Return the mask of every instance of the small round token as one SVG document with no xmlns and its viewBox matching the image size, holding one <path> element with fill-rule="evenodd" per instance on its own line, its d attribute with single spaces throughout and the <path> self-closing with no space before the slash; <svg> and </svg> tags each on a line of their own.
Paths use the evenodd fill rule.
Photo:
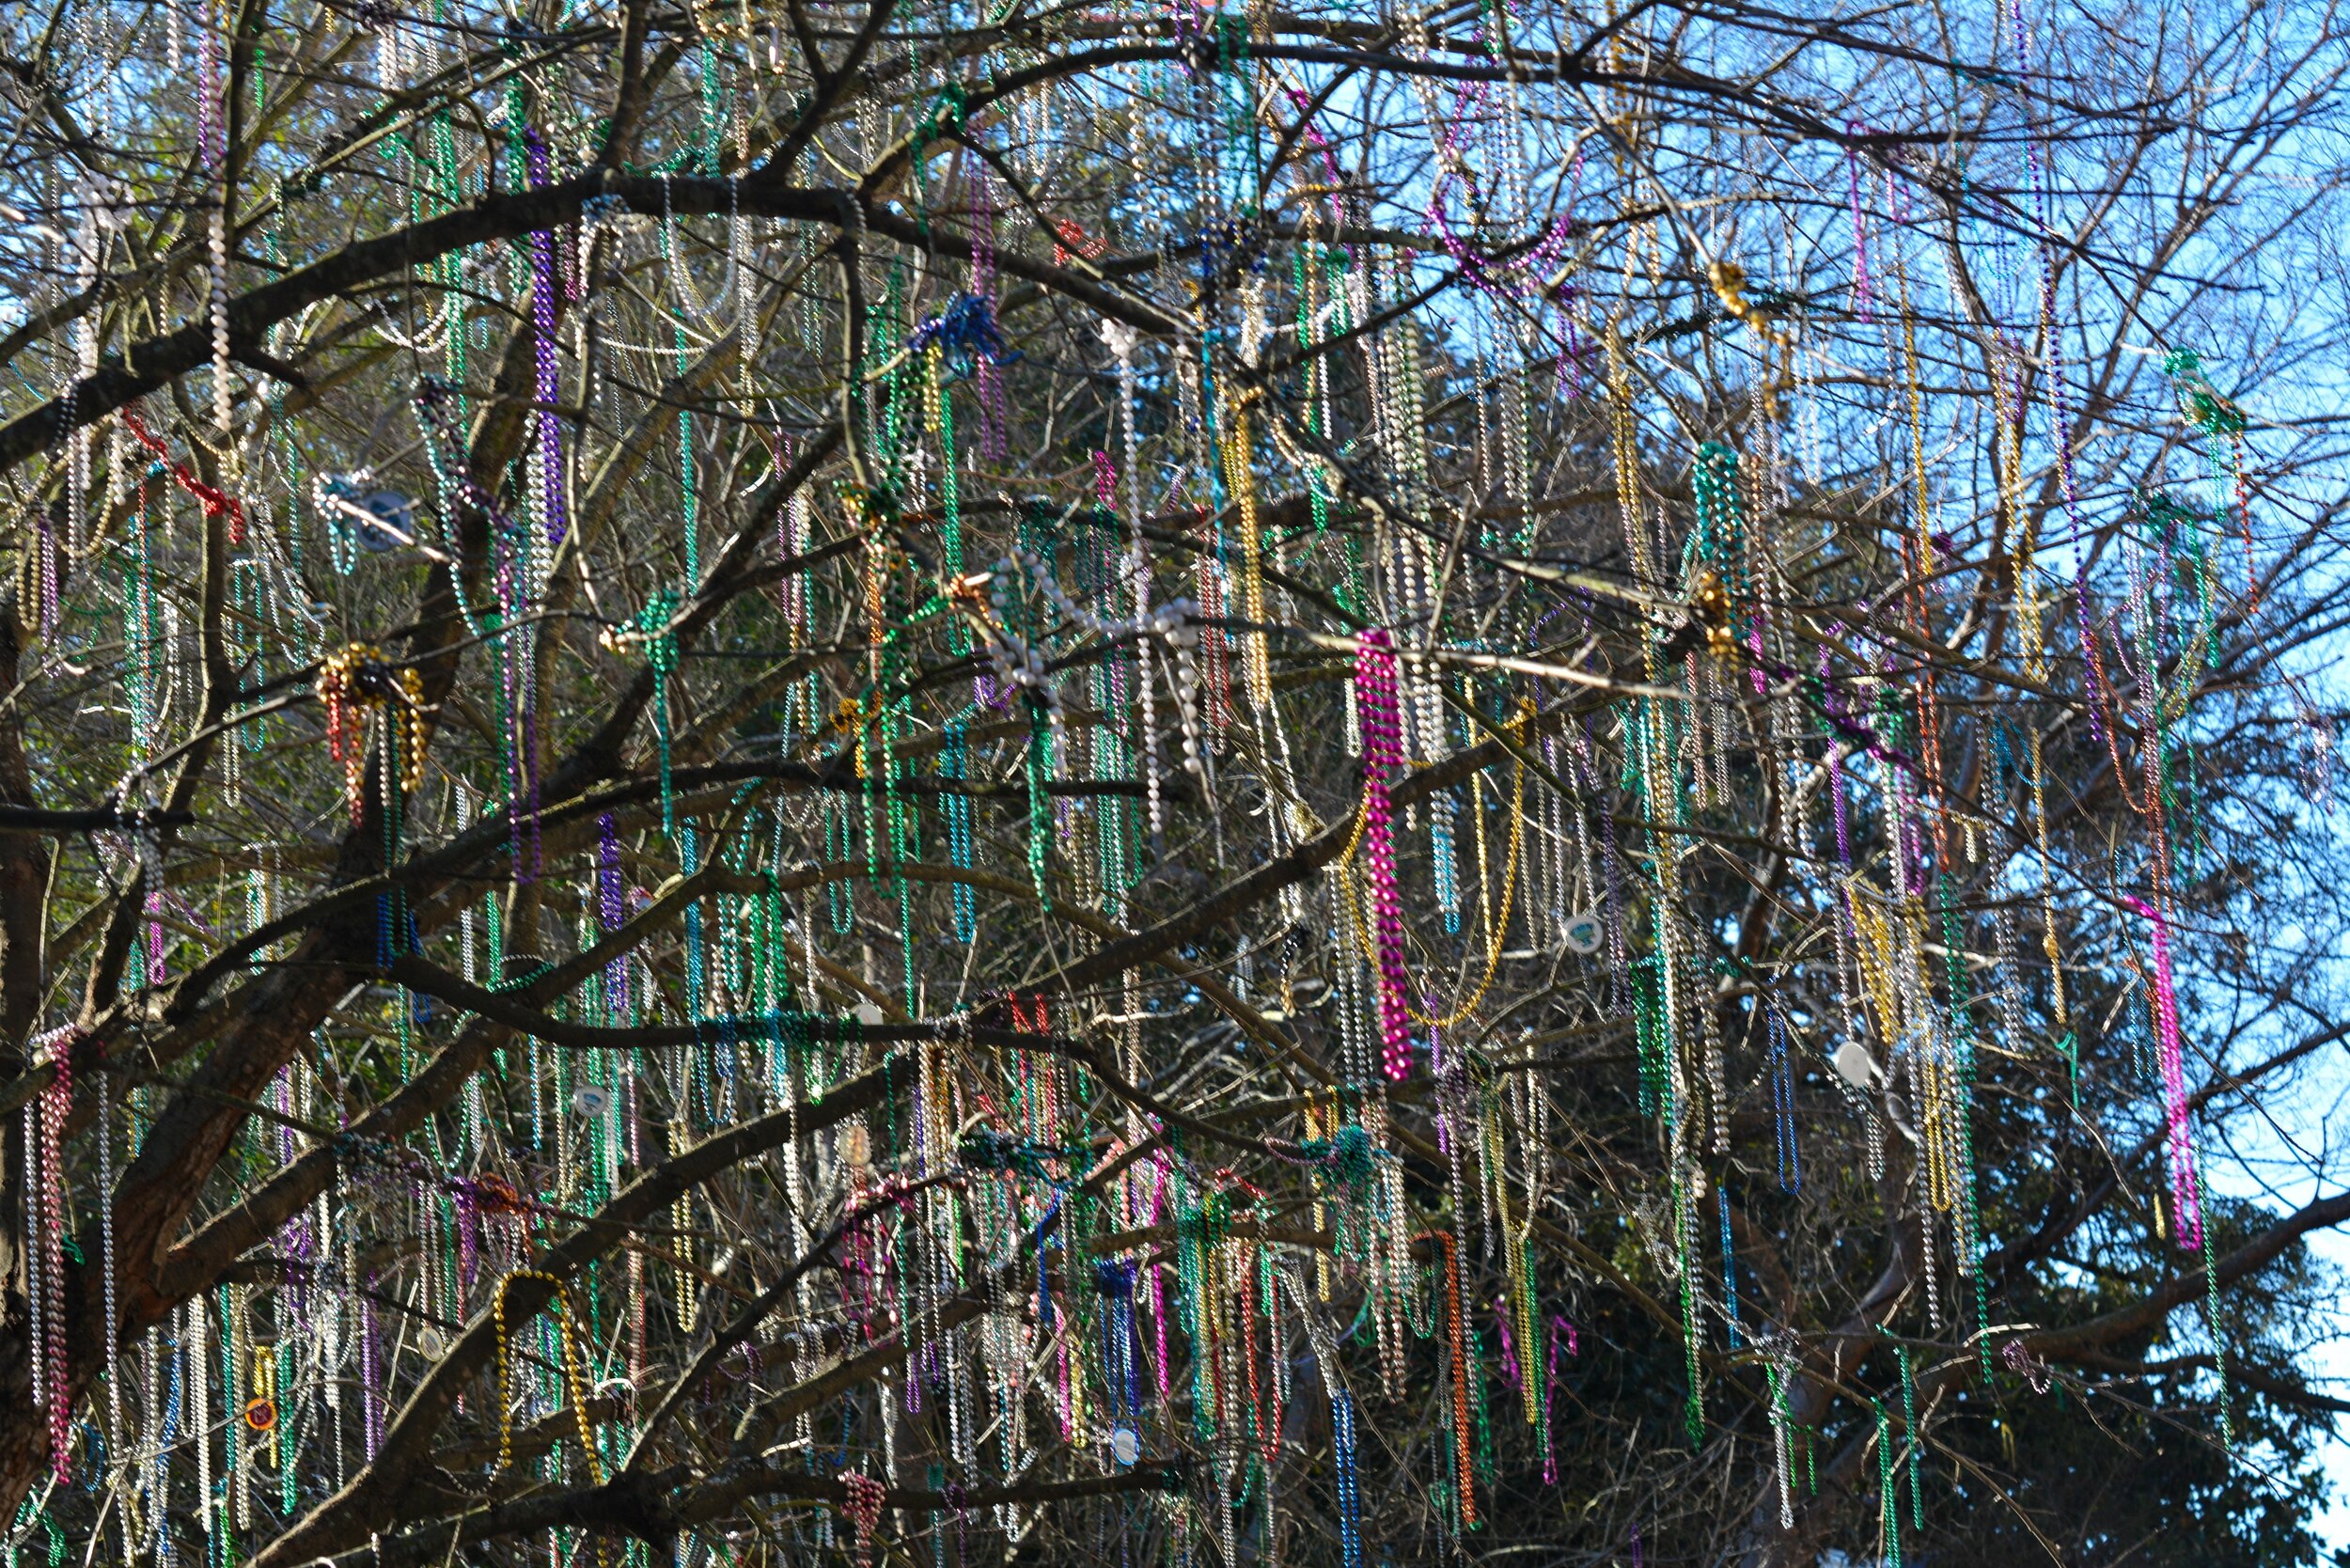
<svg viewBox="0 0 2350 1568">
<path fill-rule="evenodd" d="M 884 1017 L 880 1008 L 870 1000 L 859 1001 L 854 1010 L 854 1015 L 867 1027 L 877 1027 L 883 1023 Z"/>
<path fill-rule="evenodd" d="M 603 1087 L 590 1084 L 581 1084 L 574 1089 L 571 1097 L 572 1108 L 581 1117 L 591 1119 L 599 1118 L 605 1114 L 610 1105 L 610 1094 Z"/>
<path fill-rule="evenodd" d="M 1131 1426 L 1120 1425 L 1110 1433 L 1110 1448 L 1114 1458 L 1120 1466 L 1131 1466 L 1138 1461 L 1141 1451 L 1140 1436 Z"/>
<path fill-rule="evenodd" d="M 431 1360 L 439 1360 L 446 1354 L 446 1346 L 443 1337 L 437 1329 L 429 1326 L 421 1331 L 416 1341 L 419 1354 Z"/>
<path fill-rule="evenodd" d="M 257 1433 L 265 1433 L 274 1430 L 278 1421 L 278 1409 L 274 1402 L 265 1398 L 256 1398 L 245 1404 L 242 1416 L 248 1428 Z"/>
<path fill-rule="evenodd" d="M 851 1123 L 842 1130 L 839 1141 L 840 1158 L 852 1168 L 862 1168 L 870 1163 L 870 1140 L 869 1132 L 862 1124 Z"/>
<path fill-rule="evenodd" d="M 364 518 L 354 518 L 354 533 L 361 546 L 372 553 L 381 553 L 413 541 L 415 503 L 405 495 L 394 491 L 381 490 L 368 495 L 358 503 L 359 510 L 368 515 Z"/>
<path fill-rule="evenodd" d="M 1571 917 L 1565 926 L 1563 935 L 1567 946 L 1578 954 L 1588 955 L 1599 949 L 1604 933 L 1602 924 L 1594 912 L 1585 911 Z"/>
</svg>

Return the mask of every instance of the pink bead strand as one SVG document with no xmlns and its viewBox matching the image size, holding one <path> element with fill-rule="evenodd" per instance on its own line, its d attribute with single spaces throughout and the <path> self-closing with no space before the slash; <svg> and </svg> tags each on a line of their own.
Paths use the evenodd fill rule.
<svg viewBox="0 0 2350 1568">
<path fill-rule="evenodd" d="M 1379 1008 L 1385 1072 L 1391 1080 L 1403 1081 L 1411 1070 L 1409 1029 L 1400 902 L 1395 873 L 1388 775 L 1401 761 L 1395 655 L 1387 633 L 1377 628 L 1363 635 L 1356 663 L 1355 686 L 1364 753 L 1364 844 L 1371 881 L 1375 940 L 1380 976 Z"/>
<path fill-rule="evenodd" d="M 2160 908 L 2131 897 L 2123 901 L 2152 925 L 2158 1052 L 2165 1093 L 2165 1125 L 2178 1238 L 2183 1251 L 2199 1251 L 2203 1238 L 2180 1029 L 2168 936 L 2168 923 Z"/>
</svg>

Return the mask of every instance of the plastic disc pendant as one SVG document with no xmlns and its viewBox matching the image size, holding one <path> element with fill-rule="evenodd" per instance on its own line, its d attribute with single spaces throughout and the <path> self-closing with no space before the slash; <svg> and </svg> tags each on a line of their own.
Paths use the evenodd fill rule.
<svg viewBox="0 0 2350 1568">
<path fill-rule="evenodd" d="M 574 1089 L 571 1097 L 572 1107 L 576 1114 L 584 1118 L 594 1119 L 603 1116 L 610 1106 L 610 1094 L 603 1087 L 590 1084 L 582 1084 Z"/>
<path fill-rule="evenodd" d="M 1115 1427 L 1110 1435 L 1110 1448 L 1114 1458 L 1120 1466 L 1132 1466 L 1139 1460 L 1141 1450 L 1139 1435 L 1132 1426 L 1121 1425 Z"/>
<path fill-rule="evenodd" d="M 446 1353 L 446 1346 L 443 1337 L 436 1328 L 426 1327 L 419 1333 L 416 1343 L 419 1353 L 429 1360 L 439 1360 Z"/>
<path fill-rule="evenodd" d="M 884 1020 L 883 1014 L 879 1006 L 870 1000 L 858 1002 L 854 1010 L 854 1014 L 865 1027 L 871 1027 L 880 1026 Z"/>
<path fill-rule="evenodd" d="M 1603 927 L 1595 912 L 1587 911 L 1572 916 L 1565 925 L 1563 935 L 1566 945 L 1577 954 L 1588 955 L 1597 950 L 1604 935 Z"/>
<path fill-rule="evenodd" d="M 1857 1039 L 1847 1039 L 1837 1050 L 1831 1059 L 1837 1074 L 1855 1089 L 1866 1090 L 1877 1069 L 1868 1050 Z"/>
<path fill-rule="evenodd" d="M 356 538 L 361 546 L 371 553 L 383 553 L 414 541 L 415 503 L 405 495 L 394 491 L 381 490 L 367 495 L 357 506 L 368 516 L 354 519 Z"/>
</svg>

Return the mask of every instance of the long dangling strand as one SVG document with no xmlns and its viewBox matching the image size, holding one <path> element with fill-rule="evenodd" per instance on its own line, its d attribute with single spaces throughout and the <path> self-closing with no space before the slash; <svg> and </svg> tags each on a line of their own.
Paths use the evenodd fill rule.
<svg viewBox="0 0 2350 1568">
<path fill-rule="evenodd" d="M 1400 897 L 1395 873 L 1388 775 L 1401 762 L 1394 654 L 1386 632 L 1374 628 L 1362 637 L 1354 679 L 1364 749 L 1363 838 L 1371 891 L 1380 982 L 1379 1009 L 1384 1067 L 1388 1078 L 1401 1082 L 1412 1070 Z"/>
<path fill-rule="evenodd" d="M 64 1261 L 66 1216 L 65 1210 L 64 1149 L 73 1085 L 71 1035 L 59 1042 L 55 1055 L 55 1076 L 42 1100 L 43 1144 L 41 1202 L 46 1246 L 41 1282 L 47 1294 L 47 1387 L 52 1475 L 61 1488 L 70 1482 L 70 1445 L 72 1401 L 67 1360 Z"/>
<path fill-rule="evenodd" d="M 121 1330 L 117 1292 L 114 1220 L 114 1160 L 112 1136 L 113 1101 L 111 1077 L 102 1072 L 99 1080 L 99 1101 L 96 1128 L 99 1145 L 98 1209 L 99 1213 L 103 1317 L 103 1339 L 101 1349 L 101 1363 L 107 1384 L 108 1412 L 107 1440 L 110 1447 L 122 1442 L 123 1419 L 117 1347 Z"/>
<path fill-rule="evenodd" d="M 618 932 L 625 921 L 625 899 L 620 849 L 614 814 L 604 811 L 599 819 L 598 909 L 601 925 L 606 935 Z M 609 1020 L 616 1026 L 624 1026 L 631 1015 L 628 966 L 625 955 L 609 960 L 604 968 L 604 1004 Z"/>
<path fill-rule="evenodd" d="M 2194 1251 L 2202 1246 L 2202 1226 L 2188 1101 L 2184 1075 L 2184 1058 L 2170 959 L 2168 922 L 2160 908 L 2131 897 L 2123 902 L 2149 920 L 2152 930 L 2157 1047 L 2165 1097 L 2165 1132 L 2172 1189 L 2175 1233 L 2182 1250 Z"/>
<path fill-rule="evenodd" d="M 1136 624 L 1149 624 L 1152 572 L 1148 544 L 1143 531 L 1145 499 L 1139 469 L 1139 433 L 1136 424 L 1136 352 L 1140 342 L 1137 330 L 1106 319 L 1101 325 L 1102 337 L 1117 360 L 1123 449 L 1122 476 L 1130 522 L 1129 559 L 1126 563 L 1132 596 L 1131 613 Z M 1155 697 L 1152 678 L 1152 648 L 1148 637 L 1136 642 L 1138 753 L 1142 759 L 1148 825 L 1154 839 L 1164 832 L 1158 746 L 1155 726 Z"/>
<path fill-rule="evenodd" d="M 56 1330 L 49 1320 L 47 1293 L 41 1276 L 47 1258 L 42 1195 L 43 1099 L 38 1096 L 26 1101 L 22 1113 L 22 1215 L 28 1331 L 27 1367 L 31 1397 L 36 1406 L 46 1409 L 54 1395 L 49 1384 L 47 1338 Z"/>
<path fill-rule="evenodd" d="M 190 1297 L 184 1308 L 185 1327 L 181 1341 L 184 1382 L 189 1395 L 189 1429 L 196 1441 L 197 1463 L 197 1512 L 200 1529 L 207 1538 L 214 1534 L 214 1525 L 211 1423 L 209 1409 L 210 1373 L 207 1347 L 209 1321 L 202 1294 Z"/>
<path fill-rule="evenodd" d="M 212 355 L 212 394 L 216 439 L 226 453 L 232 422 L 232 402 L 229 371 L 228 272 L 227 230 L 227 208 L 232 196 L 222 178 L 221 118 L 223 112 L 218 30 L 209 13 L 201 21 L 198 126 L 199 156 L 209 183 L 215 185 L 207 213 L 208 304 Z"/>
<path fill-rule="evenodd" d="M 567 531 L 567 499 L 561 426 L 557 412 L 559 394 L 556 307 L 557 289 L 554 231 L 548 228 L 531 231 L 529 244 L 538 461 L 536 472 L 538 508 L 548 549 L 542 558 L 552 563 L 554 547 L 561 544 Z M 550 180 L 550 153 L 544 139 L 535 128 L 524 129 L 528 188 L 540 189 Z"/>
</svg>

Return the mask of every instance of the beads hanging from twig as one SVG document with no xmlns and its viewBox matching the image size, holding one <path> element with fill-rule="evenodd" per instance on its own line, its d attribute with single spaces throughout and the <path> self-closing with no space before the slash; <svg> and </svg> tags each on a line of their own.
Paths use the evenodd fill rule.
<svg viewBox="0 0 2350 1568">
<path fill-rule="evenodd" d="M 343 768 L 346 805 L 352 823 L 358 825 L 364 811 L 369 715 L 388 712 L 389 723 L 385 736 L 387 771 L 404 792 L 413 792 L 422 785 L 429 743 L 422 678 L 413 666 L 391 667 L 380 647 L 354 642 L 327 657 L 316 681 L 316 693 L 325 708 L 330 754 Z"/>
<path fill-rule="evenodd" d="M 1385 1073 L 1393 1081 L 1408 1077 L 1411 1067 L 1406 971 L 1403 961 L 1400 892 L 1396 882 L 1388 776 L 1401 760 L 1394 653 L 1386 632 L 1374 629 L 1361 638 L 1355 673 L 1355 706 L 1363 738 L 1363 794 L 1360 822 L 1371 889 L 1379 981 L 1379 1014 Z"/>
</svg>

